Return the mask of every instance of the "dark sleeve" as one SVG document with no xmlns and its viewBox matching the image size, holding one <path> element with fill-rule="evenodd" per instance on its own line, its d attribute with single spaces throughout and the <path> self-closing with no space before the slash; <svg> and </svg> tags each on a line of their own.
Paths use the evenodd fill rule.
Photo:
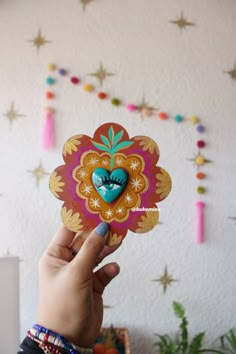
<svg viewBox="0 0 236 354">
<path fill-rule="evenodd" d="M 38 349 L 37 343 L 33 342 L 30 338 L 26 337 L 23 342 L 22 342 L 20 346 L 21 350 L 16 354 L 43 354 L 43 352 L 39 347 Z"/>
</svg>

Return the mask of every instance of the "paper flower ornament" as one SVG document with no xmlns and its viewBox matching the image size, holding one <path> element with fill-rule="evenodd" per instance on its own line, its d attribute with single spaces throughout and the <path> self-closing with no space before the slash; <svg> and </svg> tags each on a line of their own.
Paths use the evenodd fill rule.
<svg viewBox="0 0 236 354">
<path fill-rule="evenodd" d="M 152 229 L 158 222 L 159 212 L 156 204 L 166 198 L 171 188 L 171 180 L 167 172 L 156 165 L 159 158 L 159 152 L 157 144 L 150 138 L 146 136 L 136 136 L 130 139 L 126 130 L 120 125 L 113 123 L 108 123 L 99 127 L 92 138 L 85 135 L 77 135 L 72 137 L 64 144 L 63 151 L 64 165 L 57 167 L 51 175 L 49 186 L 54 196 L 64 201 L 61 211 L 62 221 L 67 228 L 75 232 L 81 231 L 95 227 L 102 221 L 109 224 L 109 246 L 120 243 L 129 230 L 138 233 L 145 233 Z"/>
</svg>

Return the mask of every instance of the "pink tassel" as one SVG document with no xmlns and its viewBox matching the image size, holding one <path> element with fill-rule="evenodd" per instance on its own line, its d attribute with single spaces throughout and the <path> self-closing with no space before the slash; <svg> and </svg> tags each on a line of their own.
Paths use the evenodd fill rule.
<svg viewBox="0 0 236 354">
<path fill-rule="evenodd" d="M 54 127 L 52 113 L 50 112 L 46 112 L 45 115 L 44 125 L 43 128 L 42 145 L 43 149 L 47 150 L 53 146 L 54 138 Z"/>
</svg>

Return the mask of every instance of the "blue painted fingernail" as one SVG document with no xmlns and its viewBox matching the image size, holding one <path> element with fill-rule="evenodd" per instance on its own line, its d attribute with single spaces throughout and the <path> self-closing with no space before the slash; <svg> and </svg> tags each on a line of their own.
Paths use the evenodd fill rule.
<svg viewBox="0 0 236 354">
<path fill-rule="evenodd" d="M 103 222 L 101 223 L 97 226 L 95 232 L 96 230 L 96 233 L 100 236 L 105 236 L 109 228 L 107 223 Z"/>
</svg>

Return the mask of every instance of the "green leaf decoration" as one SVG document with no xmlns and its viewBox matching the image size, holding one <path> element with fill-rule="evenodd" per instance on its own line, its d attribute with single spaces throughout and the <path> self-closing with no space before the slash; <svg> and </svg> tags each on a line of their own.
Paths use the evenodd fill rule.
<svg viewBox="0 0 236 354">
<path fill-rule="evenodd" d="M 113 144 L 116 145 L 121 139 L 123 135 L 124 131 L 122 130 L 115 135 Z"/>
<path fill-rule="evenodd" d="M 112 144 L 113 144 L 114 134 L 114 130 L 112 126 L 111 125 L 108 131 L 108 137 L 111 143 Z"/>
<path fill-rule="evenodd" d="M 184 315 L 185 315 L 185 311 L 182 305 L 179 303 L 175 301 L 173 301 L 173 305 L 172 303 L 173 309 L 175 314 L 178 318 L 183 319 Z"/>
<path fill-rule="evenodd" d="M 134 143 L 131 141 L 124 141 L 118 144 L 112 149 L 113 153 L 118 152 L 116 151 L 121 150 L 128 147 Z"/>
<path fill-rule="evenodd" d="M 110 148 L 111 147 L 111 143 L 109 142 L 108 138 L 103 135 L 100 135 L 100 137 L 103 143 Z"/>
<path fill-rule="evenodd" d="M 110 153 L 110 149 L 104 145 L 93 141 L 91 141 L 92 143 L 97 149 L 108 152 L 109 153 Z"/>
</svg>

